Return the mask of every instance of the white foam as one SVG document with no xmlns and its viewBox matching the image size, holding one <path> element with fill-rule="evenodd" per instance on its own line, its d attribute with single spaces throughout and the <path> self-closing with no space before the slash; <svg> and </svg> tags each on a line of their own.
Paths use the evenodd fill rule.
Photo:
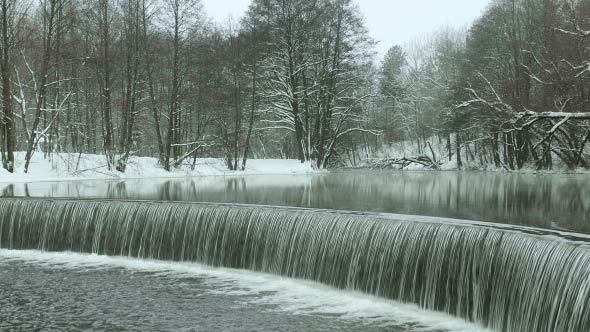
<svg viewBox="0 0 590 332">
<path fill-rule="evenodd" d="M 22 261 L 52 268 L 83 269 L 87 268 L 98 269 L 123 268 L 133 271 L 145 271 L 154 272 L 171 278 L 200 277 L 210 286 L 211 292 L 230 295 L 248 295 L 244 298 L 252 304 L 270 304 L 279 310 L 296 314 L 331 314 L 339 319 L 359 321 L 366 324 L 387 326 L 394 325 L 405 325 L 412 326 L 412 331 L 429 331 L 433 329 L 456 332 L 490 331 L 479 326 L 445 314 L 423 310 L 416 305 L 404 304 L 358 293 L 338 290 L 313 282 L 284 278 L 267 274 L 248 271 L 222 268 L 213 268 L 198 264 L 147 260 L 73 253 L 52 253 L 37 251 L 28 251 L 0 249 L 0 259 Z"/>
</svg>

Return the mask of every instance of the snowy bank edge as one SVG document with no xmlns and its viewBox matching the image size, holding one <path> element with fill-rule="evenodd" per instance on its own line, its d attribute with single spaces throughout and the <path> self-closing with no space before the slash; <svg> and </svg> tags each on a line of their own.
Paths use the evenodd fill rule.
<svg viewBox="0 0 590 332">
<path fill-rule="evenodd" d="M 302 163 L 298 160 L 282 159 L 249 159 L 245 171 L 233 171 L 227 170 L 223 159 L 213 158 L 198 158 L 193 171 L 189 165 L 184 165 L 169 172 L 165 170 L 159 165 L 156 158 L 146 157 L 132 157 L 125 173 L 108 170 L 105 164 L 104 156 L 98 155 L 84 154 L 80 156 L 72 154 L 56 154 L 50 159 L 44 159 L 43 155 L 39 153 L 33 157 L 29 174 L 24 173 L 23 165 L 18 164 L 14 174 L 0 168 L 0 183 L 61 182 L 66 181 L 105 180 L 147 179 L 159 178 L 164 179 L 184 179 L 202 177 L 229 177 L 251 175 L 294 175 L 319 174 L 325 171 L 315 169 L 310 162 Z M 20 157 L 20 151 L 16 157 Z"/>
</svg>

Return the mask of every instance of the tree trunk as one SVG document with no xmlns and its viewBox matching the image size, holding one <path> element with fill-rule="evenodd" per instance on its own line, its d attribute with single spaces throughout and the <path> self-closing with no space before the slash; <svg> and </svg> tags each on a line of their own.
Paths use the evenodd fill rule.
<svg viewBox="0 0 590 332">
<path fill-rule="evenodd" d="M 118 172 L 125 172 L 128 159 L 130 155 L 133 142 L 133 134 L 136 110 L 138 71 L 139 71 L 139 5 L 138 0 L 128 0 L 127 27 L 127 54 L 126 87 L 126 95 L 122 118 L 121 151 L 121 155 L 117 165 Z"/>
<path fill-rule="evenodd" d="M 2 84 L 2 105 L 3 111 L 0 117 L 0 151 L 2 159 L 2 164 L 4 168 L 10 172 L 14 172 L 14 151 L 16 142 L 14 114 L 12 104 L 12 97 L 10 75 L 11 70 L 10 67 L 11 62 L 10 55 L 11 43 L 9 35 L 10 11 L 8 0 L 2 0 L 2 23 L 2 42 L 1 46 L 2 52 L 1 56 L 0 73 Z"/>
<path fill-rule="evenodd" d="M 114 163 L 113 149 L 114 145 L 113 138 L 112 111 L 111 101 L 112 85 L 110 67 L 110 39 L 108 9 L 109 0 L 101 0 L 100 6 L 101 16 L 101 30 L 102 34 L 101 39 L 102 47 L 104 79 L 103 94 L 103 148 L 107 161 L 108 169 L 111 170 Z"/>
<path fill-rule="evenodd" d="M 28 141 L 25 159 L 25 165 L 24 169 L 25 173 L 28 173 L 31 158 L 37 143 L 37 133 L 42 111 L 45 106 L 47 86 L 47 79 L 52 51 L 53 36 L 54 30 L 54 20 L 56 12 L 61 4 L 61 0 L 49 0 L 50 5 L 47 29 L 47 33 L 45 39 L 45 47 L 41 70 L 40 75 L 38 97 L 38 101 L 36 106 L 35 115 L 33 123 Z"/>
<path fill-rule="evenodd" d="M 179 87 L 179 62 L 180 40 L 180 17 L 178 0 L 174 0 L 173 10 L 174 12 L 174 30 L 173 53 L 173 79 L 171 95 L 171 102 L 169 110 L 168 125 L 168 130 L 166 148 L 165 169 L 169 172 L 171 169 L 171 164 L 170 159 L 172 154 L 177 158 L 179 147 L 174 145 L 179 143 L 178 111 Z"/>
<path fill-rule="evenodd" d="M 446 139 L 447 137 L 447 143 L 448 157 L 449 161 L 452 161 L 452 155 L 453 157 L 452 148 L 451 135 L 452 134 L 448 133 Z"/>
<path fill-rule="evenodd" d="M 161 132 L 160 117 L 160 112 L 157 106 L 154 85 L 152 62 L 149 55 L 150 51 L 149 47 L 147 29 L 147 23 L 146 0 L 142 0 L 142 5 L 143 37 L 145 61 L 149 96 L 151 105 L 152 113 L 154 120 L 154 128 L 156 135 L 157 145 L 158 143 L 159 160 L 160 164 L 165 165 L 165 151 Z"/>
<path fill-rule="evenodd" d="M 461 147 L 462 143 L 461 141 L 461 137 L 460 133 L 456 133 L 456 153 L 457 167 L 458 169 L 462 169 L 463 167 L 463 165 L 461 157 Z"/>
<path fill-rule="evenodd" d="M 250 144 L 251 136 L 254 124 L 255 115 L 256 107 L 256 98 L 257 70 L 257 60 L 256 55 L 253 60 L 252 86 L 251 104 L 251 108 L 248 123 L 248 128 L 245 140 L 244 146 L 244 150 L 241 168 L 242 171 L 245 171 L 246 167 L 247 160 L 250 148 Z M 254 32 L 254 42 L 256 42 L 256 36 Z M 256 48 L 256 44 L 254 44 L 253 48 Z"/>
</svg>

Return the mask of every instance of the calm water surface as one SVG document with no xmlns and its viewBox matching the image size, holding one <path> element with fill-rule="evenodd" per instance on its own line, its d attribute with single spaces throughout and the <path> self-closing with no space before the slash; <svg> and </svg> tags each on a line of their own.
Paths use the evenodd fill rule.
<svg viewBox="0 0 590 332">
<path fill-rule="evenodd" d="M 154 200 L 218 202 L 293 206 L 361 211 L 368 211 L 445 217 L 523 225 L 590 233 L 590 175 L 572 175 L 562 174 L 546 175 L 470 172 L 397 172 L 349 171 L 317 175 L 226 177 L 209 177 L 200 179 L 99 181 L 53 182 L 8 185 L 0 183 L 0 194 L 6 196 L 112 198 Z"/>
</svg>

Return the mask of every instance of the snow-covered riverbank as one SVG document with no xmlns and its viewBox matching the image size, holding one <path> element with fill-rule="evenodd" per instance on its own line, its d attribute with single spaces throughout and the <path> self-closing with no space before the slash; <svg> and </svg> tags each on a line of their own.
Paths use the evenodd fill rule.
<svg viewBox="0 0 590 332">
<path fill-rule="evenodd" d="M 302 163 L 297 160 L 273 159 L 256 159 L 248 160 L 245 171 L 234 172 L 227 169 L 223 160 L 214 158 L 197 159 L 194 170 L 188 165 L 174 169 L 170 172 L 163 169 L 158 163 L 157 158 L 145 157 L 132 157 L 125 173 L 108 170 L 104 156 L 87 154 L 54 154 L 46 160 L 41 152 L 33 156 L 28 174 L 24 173 L 24 153 L 17 153 L 15 157 L 18 162 L 15 173 L 10 173 L 0 167 L 0 182 L 9 183 L 15 183 L 45 181 L 58 181 L 92 179 L 104 179 L 163 178 L 176 178 L 210 176 L 295 174 L 306 174 L 316 172 L 309 163 Z"/>
<path fill-rule="evenodd" d="M 384 145 L 379 149 L 374 151 L 360 150 L 355 164 L 347 163 L 348 168 L 365 169 L 418 171 L 429 171 L 433 170 L 444 171 L 459 171 L 457 170 L 500 172 L 546 174 L 590 174 L 590 170 L 580 167 L 576 169 L 570 169 L 557 155 L 553 155 L 552 170 L 545 169 L 539 170 L 532 160 L 520 169 L 512 170 L 504 163 L 500 166 L 496 166 L 491 155 L 485 157 L 472 153 L 477 150 L 473 142 L 464 142 L 461 148 L 461 162 L 462 166 L 459 170 L 457 159 L 456 148 L 450 150 L 451 155 L 449 159 L 449 150 L 446 141 L 436 136 L 428 138 L 427 143 L 419 143 L 415 141 L 402 141 Z M 431 163 L 435 163 L 438 167 L 431 167 Z M 413 163 L 412 160 L 419 160 Z"/>
</svg>

